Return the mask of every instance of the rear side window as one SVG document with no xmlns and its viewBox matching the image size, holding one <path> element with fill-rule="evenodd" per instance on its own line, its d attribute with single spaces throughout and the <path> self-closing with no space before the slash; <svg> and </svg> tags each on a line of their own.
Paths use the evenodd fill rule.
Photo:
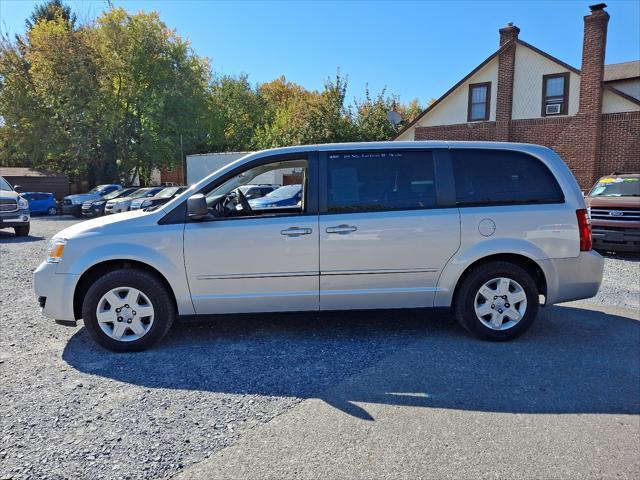
<svg viewBox="0 0 640 480">
<path fill-rule="evenodd" d="M 356 152 L 329 154 L 328 159 L 327 186 L 327 208 L 329 213 L 341 213 L 432 208 L 436 207 L 436 193 L 433 158 L 430 152 Z"/>
<path fill-rule="evenodd" d="M 457 149 L 452 151 L 455 180 L 457 204 L 461 206 L 504 204 L 548 203 L 564 203 L 564 195 L 552 173 L 541 161 L 527 154 L 519 152 L 496 150 L 473 150 Z"/>
</svg>

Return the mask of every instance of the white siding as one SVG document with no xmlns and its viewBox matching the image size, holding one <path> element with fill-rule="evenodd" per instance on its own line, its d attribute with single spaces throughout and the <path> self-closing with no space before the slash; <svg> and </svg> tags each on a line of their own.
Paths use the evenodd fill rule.
<svg viewBox="0 0 640 480">
<path fill-rule="evenodd" d="M 615 93 L 605 89 L 603 97 L 602 113 L 612 113 L 636 111 L 640 111 L 640 106 L 634 103 Z"/>
<path fill-rule="evenodd" d="M 609 82 L 607 82 L 607 85 L 611 86 L 639 100 L 640 100 L 640 78 L 629 79 Z"/>
<path fill-rule="evenodd" d="M 518 44 L 516 48 L 516 56 L 514 76 L 514 85 L 512 115 L 512 119 L 520 119 L 541 118 L 542 92 L 542 79 L 544 75 L 569 72 L 568 69 L 525 46 Z M 568 115 L 574 115 L 578 112 L 579 100 L 580 77 L 571 71 L 569 85 L 569 96 Z"/>
<path fill-rule="evenodd" d="M 418 122 L 419 126 L 427 126 L 459 124 L 467 122 L 468 104 L 469 84 L 485 82 L 491 82 L 490 115 L 489 121 L 495 121 L 498 69 L 498 59 L 496 57 L 451 93 Z"/>
</svg>

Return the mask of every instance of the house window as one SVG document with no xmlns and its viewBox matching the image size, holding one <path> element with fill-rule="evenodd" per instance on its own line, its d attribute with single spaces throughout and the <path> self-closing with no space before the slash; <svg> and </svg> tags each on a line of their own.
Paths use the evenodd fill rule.
<svg viewBox="0 0 640 480">
<path fill-rule="evenodd" d="M 491 82 L 483 82 L 485 83 L 469 84 L 468 121 L 485 121 L 489 119 L 490 107 L 490 102 Z"/>
<path fill-rule="evenodd" d="M 541 116 L 566 115 L 568 112 L 569 77 L 569 72 L 547 75 L 543 75 L 542 106 Z"/>
</svg>

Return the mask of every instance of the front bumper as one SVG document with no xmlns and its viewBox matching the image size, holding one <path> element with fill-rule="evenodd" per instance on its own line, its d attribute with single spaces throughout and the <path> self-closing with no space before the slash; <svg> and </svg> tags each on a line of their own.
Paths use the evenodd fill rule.
<svg viewBox="0 0 640 480">
<path fill-rule="evenodd" d="M 594 224 L 592 233 L 594 249 L 603 250 L 633 252 L 640 253 L 640 228 L 608 227 L 601 226 Z"/>
<path fill-rule="evenodd" d="M 71 274 L 56 274 L 58 264 L 48 263 L 44 260 L 34 272 L 33 282 L 35 294 L 42 308 L 42 314 L 48 317 L 56 320 L 71 321 L 75 322 L 75 318 L 73 306 L 73 299 L 76 285 L 79 279 L 79 275 Z"/>
<path fill-rule="evenodd" d="M 63 203 L 61 207 L 62 214 L 68 215 L 72 215 L 76 216 L 81 215 L 82 209 L 82 204 L 65 204 Z"/>
<path fill-rule="evenodd" d="M 95 217 L 100 216 L 104 214 L 104 207 L 96 206 L 92 205 L 90 206 L 86 206 L 85 208 L 84 204 L 81 209 L 82 215 L 88 217 Z"/>
<path fill-rule="evenodd" d="M 583 299 L 591 298 L 596 295 L 602 282 L 604 266 L 604 259 L 597 251 L 581 252 L 578 257 L 570 258 L 550 259 L 538 261 L 545 275 L 547 286 L 546 303 L 547 305 Z"/>
<path fill-rule="evenodd" d="M 11 212 L 0 212 L 0 228 L 7 228 L 19 226 L 24 226 L 29 224 L 30 220 L 30 209 L 21 209 Z"/>
</svg>

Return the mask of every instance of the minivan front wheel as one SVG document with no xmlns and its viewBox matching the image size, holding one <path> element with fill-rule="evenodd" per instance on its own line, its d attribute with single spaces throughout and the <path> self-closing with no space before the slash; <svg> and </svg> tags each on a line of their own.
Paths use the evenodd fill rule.
<svg viewBox="0 0 640 480">
<path fill-rule="evenodd" d="M 168 332 L 175 318 L 175 308 L 171 297 L 165 286 L 153 275 L 143 270 L 131 269 L 119 269 L 100 277 L 88 290 L 84 299 L 82 310 L 85 327 L 93 339 L 102 346 L 110 350 L 121 352 L 144 350 L 161 340 Z"/>
<path fill-rule="evenodd" d="M 483 339 L 503 341 L 512 339 L 524 333 L 530 326 L 537 315 L 539 303 L 536 283 L 529 273 L 519 266 L 509 262 L 491 262 L 474 269 L 465 277 L 456 294 L 454 308 L 457 320 L 466 330 Z"/>
</svg>

